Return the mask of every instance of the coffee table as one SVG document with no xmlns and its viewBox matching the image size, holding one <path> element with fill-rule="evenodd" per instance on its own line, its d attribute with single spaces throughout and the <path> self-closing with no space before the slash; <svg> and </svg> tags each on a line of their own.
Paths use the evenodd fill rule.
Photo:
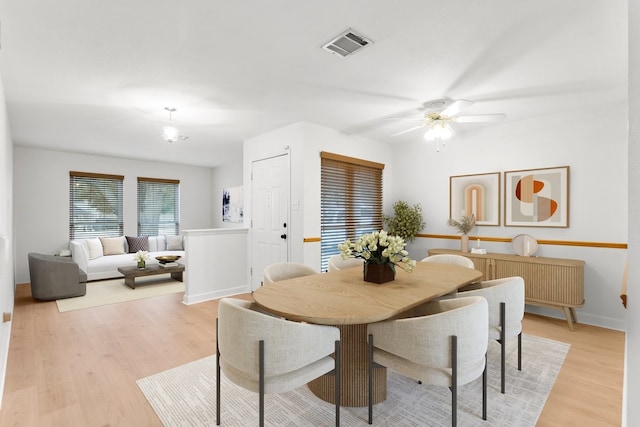
<svg viewBox="0 0 640 427">
<path fill-rule="evenodd" d="M 118 267 L 117 270 L 124 275 L 125 280 L 125 284 L 135 290 L 135 278 L 163 274 L 171 274 L 171 278 L 178 281 L 183 282 L 183 273 L 185 269 L 184 265 L 180 264 L 170 267 L 162 267 L 157 264 L 148 264 L 144 269 L 140 269 L 136 266 L 130 266 Z"/>
</svg>

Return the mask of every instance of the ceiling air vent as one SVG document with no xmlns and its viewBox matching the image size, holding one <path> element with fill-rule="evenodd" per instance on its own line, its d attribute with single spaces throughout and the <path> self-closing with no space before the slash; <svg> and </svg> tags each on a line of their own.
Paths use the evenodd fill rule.
<svg viewBox="0 0 640 427">
<path fill-rule="evenodd" d="M 363 36 L 356 33 L 352 30 L 348 29 L 331 41 L 323 46 L 324 49 L 343 58 L 349 56 L 370 44 L 374 43 Z"/>
</svg>

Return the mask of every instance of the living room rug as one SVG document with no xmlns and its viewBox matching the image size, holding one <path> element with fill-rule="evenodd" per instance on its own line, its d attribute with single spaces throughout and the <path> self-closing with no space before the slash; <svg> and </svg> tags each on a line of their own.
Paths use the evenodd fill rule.
<svg viewBox="0 0 640 427">
<path fill-rule="evenodd" d="M 507 346 L 507 394 L 500 394 L 500 346 L 495 342 L 490 343 L 488 354 L 488 421 L 481 420 L 481 378 L 458 388 L 458 423 L 462 426 L 535 426 L 550 391 L 571 345 L 547 339 L 523 334 L 523 371 L 517 371 L 517 339 L 510 339 Z M 139 380 L 137 384 L 165 426 L 215 426 L 215 356 L 210 356 Z M 421 384 L 388 370 L 388 385 L 387 400 L 374 406 L 374 426 L 448 426 L 451 420 L 451 396 L 448 388 Z M 335 424 L 334 406 L 319 399 L 305 385 L 291 392 L 265 395 L 265 424 L 272 426 L 330 426 Z M 221 410 L 221 422 L 223 426 L 239 426 L 256 425 L 258 421 L 258 395 L 233 384 L 223 376 Z M 367 426 L 367 408 L 342 407 L 341 412 L 341 426 Z"/>
<path fill-rule="evenodd" d="M 87 291 L 85 296 L 56 300 L 56 302 L 59 312 L 64 312 L 92 307 L 129 301 L 185 291 L 185 284 L 170 278 L 153 276 L 136 278 L 136 287 L 133 289 L 124 284 L 124 278 L 88 282 L 86 287 Z"/>
</svg>

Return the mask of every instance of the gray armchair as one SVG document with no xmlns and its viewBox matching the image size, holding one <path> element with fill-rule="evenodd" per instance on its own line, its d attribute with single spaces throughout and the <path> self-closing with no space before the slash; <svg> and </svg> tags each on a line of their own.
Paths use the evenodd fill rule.
<svg viewBox="0 0 640 427">
<path fill-rule="evenodd" d="M 64 257 L 34 253 L 29 253 L 28 255 L 31 289 L 33 298 L 40 300 L 53 300 L 78 296 L 82 296 L 86 294 L 86 288 L 87 274 L 69 257 Z"/>
</svg>

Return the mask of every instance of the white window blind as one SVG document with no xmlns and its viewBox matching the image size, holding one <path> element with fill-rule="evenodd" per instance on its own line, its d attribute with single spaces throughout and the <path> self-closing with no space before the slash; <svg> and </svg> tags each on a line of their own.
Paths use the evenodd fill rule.
<svg viewBox="0 0 640 427">
<path fill-rule="evenodd" d="M 180 230 L 180 222 L 179 207 L 180 203 L 179 194 L 179 180 L 162 179 L 138 177 L 138 236 L 172 235 L 178 235 Z"/>
<path fill-rule="evenodd" d="M 123 235 L 123 176 L 70 171 L 69 234 L 70 239 L 76 239 L 98 237 L 114 237 Z"/>
<path fill-rule="evenodd" d="M 326 152 L 321 152 L 321 267 L 324 272 L 327 268 L 329 256 L 340 253 L 337 246 L 347 239 L 356 240 L 360 235 L 382 229 L 383 199 L 383 174 L 384 164 L 343 156 Z"/>
</svg>

